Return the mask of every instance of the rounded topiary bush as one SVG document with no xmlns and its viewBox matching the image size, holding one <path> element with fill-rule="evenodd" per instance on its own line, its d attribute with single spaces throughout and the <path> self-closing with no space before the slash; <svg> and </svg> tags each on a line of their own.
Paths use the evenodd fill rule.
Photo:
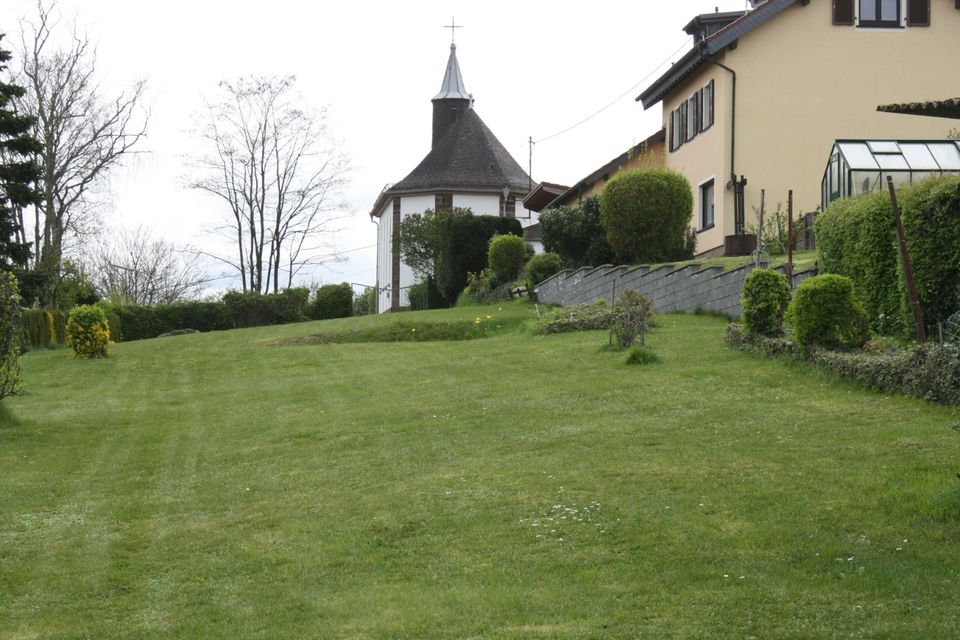
<svg viewBox="0 0 960 640">
<path fill-rule="evenodd" d="M 600 218 L 610 246 L 622 262 L 656 262 L 690 258 L 691 248 L 686 236 L 693 213 L 693 198 L 689 181 L 679 173 L 661 169 L 643 169 L 620 172 L 608 182 L 600 198 Z"/>
<path fill-rule="evenodd" d="M 749 333 L 770 336 L 781 335 L 783 318 L 791 299 L 791 289 L 785 276 L 771 269 L 755 269 L 746 277 L 741 298 L 742 320 Z"/>
<path fill-rule="evenodd" d="M 350 317 L 353 313 L 353 292 L 350 283 L 342 283 L 333 285 L 323 285 L 317 291 L 313 303 L 310 308 L 310 317 L 315 320 Z"/>
<path fill-rule="evenodd" d="M 536 255 L 530 259 L 526 266 L 526 276 L 528 291 L 532 292 L 537 285 L 560 271 L 562 266 L 561 258 L 557 253 L 547 253 Z"/>
<path fill-rule="evenodd" d="M 830 274 L 823 274 L 806 280 L 799 286 L 785 318 L 793 331 L 793 339 L 803 350 L 816 345 L 830 348 L 862 346 L 868 337 L 866 312 L 854 296 L 852 281 L 847 277 Z"/>
<path fill-rule="evenodd" d="M 499 281 L 505 283 L 515 280 L 519 275 L 526 260 L 526 244 L 520 236 L 505 234 L 507 235 L 496 235 L 490 240 L 488 252 L 488 265 Z"/>
<path fill-rule="evenodd" d="M 107 358 L 110 339 L 109 326 L 105 312 L 101 307 L 92 305 L 80 305 L 73 308 L 70 312 L 67 324 L 67 341 L 73 349 L 76 358 Z"/>
</svg>

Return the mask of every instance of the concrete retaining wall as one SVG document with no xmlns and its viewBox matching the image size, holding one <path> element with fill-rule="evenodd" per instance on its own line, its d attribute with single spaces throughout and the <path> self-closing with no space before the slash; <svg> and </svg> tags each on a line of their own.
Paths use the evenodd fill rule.
<svg viewBox="0 0 960 640">
<path fill-rule="evenodd" d="M 598 267 L 562 271 L 541 283 L 536 288 L 538 299 L 545 304 L 566 305 L 595 302 L 601 299 L 611 303 L 625 290 L 635 290 L 647 297 L 657 312 L 692 312 L 698 310 L 710 310 L 732 317 L 740 317 L 740 298 L 745 278 L 755 268 L 752 264 L 728 271 L 720 267 L 703 267 L 697 262 L 677 268 L 669 264 L 652 268 L 648 266 L 633 267 L 605 265 Z M 792 286 L 796 287 L 802 281 L 816 274 L 815 268 L 794 273 Z M 783 273 L 783 266 L 775 269 Z"/>
</svg>

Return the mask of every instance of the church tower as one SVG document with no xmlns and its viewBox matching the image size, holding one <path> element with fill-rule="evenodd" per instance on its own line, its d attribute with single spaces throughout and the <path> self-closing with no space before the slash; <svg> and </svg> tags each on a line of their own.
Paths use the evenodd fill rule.
<svg viewBox="0 0 960 640">
<path fill-rule="evenodd" d="M 451 44 L 449 55 L 440 91 L 432 99 L 433 112 L 431 149 L 418 165 L 400 181 L 384 188 L 374 204 L 369 216 L 377 223 L 377 312 L 395 311 L 410 307 L 409 292 L 419 277 L 402 260 L 395 241 L 395 234 L 404 219 L 428 210 L 441 211 L 462 208 L 471 210 L 474 215 L 516 218 L 524 229 L 538 222 L 538 214 L 525 209 L 522 203 L 529 189 L 530 178 L 479 116 L 473 106 L 473 98 L 466 90 L 458 63 L 455 44 Z"/>
<path fill-rule="evenodd" d="M 432 148 L 472 105 L 472 96 L 467 93 L 456 56 L 456 45 L 451 43 L 449 56 L 440 92 L 432 99 L 433 107 Z"/>
</svg>

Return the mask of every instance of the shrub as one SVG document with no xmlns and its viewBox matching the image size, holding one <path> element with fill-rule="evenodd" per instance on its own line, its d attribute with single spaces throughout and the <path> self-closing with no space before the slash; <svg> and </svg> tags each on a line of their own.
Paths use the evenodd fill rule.
<svg viewBox="0 0 960 640">
<path fill-rule="evenodd" d="M 67 324 L 67 339 L 73 350 L 76 358 L 104 358 L 108 356 L 108 348 L 110 341 L 109 327 L 106 315 L 101 307 L 93 305 L 78 305 L 71 310 Z"/>
<path fill-rule="evenodd" d="M 10 273 L 0 273 L 0 398 L 19 393 L 21 386 L 21 366 L 20 362 L 22 339 L 22 330 L 20 302 L 18 283 L 14 275 Z"/>
<path fill-rule="evenodd" d="M 619 172 L 607 183 L 600 198 L 600 217 L 610 245 L 619 260 L 625 262 L 659 262 L 693 257 L 686 254 L 686 238 L 693 212 L 692 192 L 688 181 L 680 173 L 659 169 L 644 169 Z"/>
<path fill-rule="evenodd" d="M 545 251 L 559 255 L 563 266 L 567 268 L 578 268 L 584 266 L 597 266 L 614 261 L 614 255 L 607 240 L 606 232 L 600 220 L 600 207 L 598 198 L 592 196 L 583 199 L 577 207 L 559 207 L 547 209 L 542 212 L 539 219 Z"/>
<path fill-rule="evenodd" d="M 549 252 L 532 257 L 526 266 L 526 276 L 528 292 L 532 293 L 538 284 L 559 272 L 562 265 L 561 258 L 558 254 Z"/>
<path fill-rule="evenodd" d="M 646 365 L 661 362 L 661 358 L 654 352 L 650 349 L 644 346 L 635 346 L 630 350 L 625 364 L 632 365 Z"/>
<path fill-rule="evenodd" d="M 612 329 L 617 338 L 618 345 L 623 348 L 632 346 L 635 340 L 639 339 L 641 347 L 644 343 L 644 336 L 650 325 L 653 315 L 653 309 L 649 300 L 641 294 L 633 290 L 626 290 L 614 305 L 611 321 Z"/>
<path fill-rule="evenodd" d="M 905 187 L 898 192 L 899 201 L 920 303 L 928 328 L 933 328 L 937 322 L 943 322 L 953 313 L 960 309 L 960 176 L 928 179 L 910 187 Z M 902 276 L 902 267 L 898 261 L 899 276 L 895 281 L 898 286 L 901 322 L 904 327 L 914 327 L 914 322 L 906 291 L 905 280 Z"/>
<path fill-rule="evenodd" d="M 581 304 L 558 308 L 548 312 L 539 319 L 533 332 L 540 335 L 591 330 L 607 330 L 611 327 L 612 313 L 606 302 L 601 300 L 594 304 Z"/>
<path fill-rule="evenodd" d="M 496 302 L 510 300 L 509 284 L 501 284 L 499 280 L 490 269 L 485 269 L 477 273 L 467 273 L 467 284 L 457 301 L 457 306 L 466 306 L 488 304 Z"/>
<path fill-rule="evenodd" d="M 506 283 L 514 280 L 521 274 L 526 258 L 526 244 L 520 236 L 512 235 L 494 235 L 490 241 L 488 251 L 488 266 L 500 282 Z"/>
<path fill-rule="evenodd" d="M 311 308 L 310 318 L 317 320 L 350 317 L 353 312 L 353 290 L 349 283 L 325 285 L 318 288 Z"/>
<path fill-rule="evenodd" d="M 496 234 L 522 235 L 522 228 L 519 221 L 514 218 L 502 218 L 495 216 L 475 216 L 468 210 L 460 209 L 445 217 L 441 223 L 441 249 L 435 274 L 436 283 L 446 305 L 454 304 L 466 285 L 468 272 L 479 273 L 487 267 L 489 240 Z"/>
<path fill-rule="evenodd" d="M 787 312 L 787 321 L 793 329 L 793 338 L 800 347 L 805 350 L 812 346 L 837 347 L 859 347 L 867 340 L 867 318 L 862 306 L 854 297 L 851 279 L 842 276 L 825 274 L 807 279 L 799 286 Z"/>
<path fill-rule="evenodd" d="M 195 301 L 185 301 L 154 306 L 136 305 L 99 304 L 107 315 L 112 337 L 115 341 L 127 341 L 147 339 L 177 331 L 190 330 L 205 332 L 233 328 L 233 320 L 227 307 L 223 302 Z"/>
<path fill-rule="evenodd" d="M 781 334 L 783 318 L 791 298 L 791 290 L 785 276 L 771 269 L 754 269 L 745 280 L 741 298 L 742 316 L 743 322 L 749 332 L 762 335 L 775 336 Z"/>
</svg>

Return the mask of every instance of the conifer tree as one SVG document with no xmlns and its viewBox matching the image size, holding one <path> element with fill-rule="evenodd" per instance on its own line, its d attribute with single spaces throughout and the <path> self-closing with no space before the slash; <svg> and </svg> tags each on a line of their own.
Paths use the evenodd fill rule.
<svg viewBox="0 0 960 640">
<path fill-rule="evenodd" d="M 30 256 L 30 243 L 26 242 L 22 224 L 22 208 L 37 203 L 38 195 L 35 184 L 39 177 L 39 170 L 34 158 L 41 146 L 31 134 L 34 118 L 28 115 L 19 114 L 14 107 L 14 100 L 24 95 L 24 88 L 5 81 L 7 74 L 7 64 L 11 57 L 10 52 L 2 48 L 3 34 L 0 34 L 0 270 L 9 271 L 15 268 L 24 269 Z"/>
</svg>

